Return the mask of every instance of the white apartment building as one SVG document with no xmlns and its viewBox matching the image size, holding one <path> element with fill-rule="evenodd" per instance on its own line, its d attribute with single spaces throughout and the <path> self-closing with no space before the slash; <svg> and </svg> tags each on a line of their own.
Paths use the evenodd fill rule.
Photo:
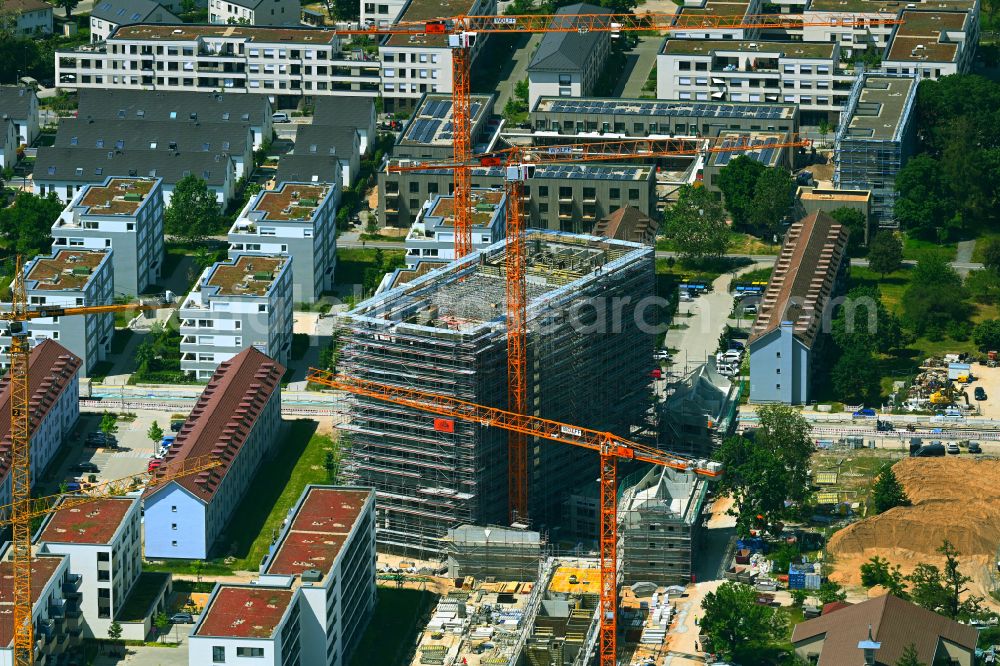
<svg viewBox="0 0 1000 666">
<path fill-rule="evenodd" d="M 682 25 L 692 25 L 690 29 L 671 31 L 671 37 L 719 40 L 727 39 L 742 40 L 755 39 L 759 33 L 759 29 L 737 29 L 710 27 L 704 27 L 714 17 L 729 17 L 761 14 L 761 0 L 685 0 L 678 13 L 678 23 Z"/>
<path fill-rule="evenodd" d="M 61 88 L 120 88 L 153 91 L 188 91 L 263 94 L 274 103 L 279 98 L 286 103 L 304 95 L 348 95 L 377 96 L 379 92 L 379 60 L 358 51 L 345 51 L 334 29 L 323 28 L 180 24 L 176 25 L 133 25 L 119 28 L 104 43 L 56 53 L 56 77 Z"/>
<path fill-rule="evenodd" d="M 80 250 L 58 249 L 49 256 L 40 255 L 25 264 L 25 283 L 29 304 L 36 306 L 54 306 L 58 307 L 113 304 L 114 289 L 111 251 L 79 249 Z M 111 313 L 63 317 L 45 317 L 33 319 L 28 323 L 29 335 L 36 345 L 47 339 L 58 341 L 62 346 L 81 359 L 83 374 L 89 373 L 109 353 L 114 321 Z M 0 336 L 0 351 L 4 364 L 8 363 L 10 339 L 8 322 L 4 322 Z"/>
<path fill-rule="evenodd" d="M 79 248 L 102 250 L 111 249 L 116 294 L 135 297 L 160 278 L 164 256 L 162 178 L 109 178 L 101 185 L 88 185 L 81 190 L 53 224 L 51 231 L 54 249 Z"/>
<path fill-rule="evenodd" d="M 80 643 L 81 627 L 80 611 L 78 603 L 80 578 L 69 572 L 69 558 L 52 555 L 38 555 L 31 562 L 31 578 L 33 603 L 32 616 L 36 641 L 35 664 L 53 664 L 60 656 L 72 651 Z M 11 619 L 0 624 L 0 666 L 14 666 L 13 643 L 13 564 L 7 557 L 8 544 L 4 549 L 4 561 L 0 563 L 0 615 Z"/>
<path fill-rule="evenodd" d="M 288 364 L 292 335 L 292 300 L 291 257 L 275 256 L 258 256 L 236 253 L 231 258 L 208 267 L 197 282 L 195 288 L 184 300 L 180 309 L 181 369 L 200 380 L 209 380 L 220 365 L 248 347 L 255 347 L 282 365 Z"/>
<path fill-rule="evenodd" d="M 97 0 L 94 4 L 90 17 L 91 44 L 105 41 L 109 35 L 122 25 L 145 24 L 178 24 L 182 23 L 181 19 L 155 0 Z"/>
<path fill-rule="evenodd" d="M 291 267 L 292 293 L 295 303 L 313 303 L 325 292 L 332 289 L 336 259 L 336 213 L 340 198 L 340 188 L 327 184 L 283 182 L 274 189 L 258 193 L 243 209 L 228 234 L 230 257 L 237 254 L 256 255 L 279 255 L 294 257 Z"/>
<path fill-rule="evenodd" d="M 62 509 L 50 514 L 34 538 L 38 553 L 68 555 L 70 573 L 81 577 L 79 607 L 82 612 L 84 636 L 91 638 L 106 638 L 109 627 L 124 603 L 142 569 L 140 499 L 136 495 L 98 499 L 81 505 Z"/>
<path fill-rule="evenodd" d="M 392 35 L 378 48 L 382 66 L 381 89 L 386 111 L 411 110 L 425 93 L 450 93 L 452 89 L 452 56 L 447 34 L 425 35 Z M 419 22 L 460 15 L 493 15 L 497 13 L 497 0 L 413 0 L 409 0 L 399 18 L 401 22 Z M 471 48 L 471 57 L 473 61 L 481 50 L 487 36 L 480 33 Z"/>
<path fill-rule="evenodd" d="M 31 432 L 30 449 L 32 461 L 31 482 L 33 486 L 71 433 L 79 418 L 79 371 L 82 364 L 80 359 L 53 340 L 44 340 L 31 350 L 29 365 L 29 411 L 31 415 Z M 0 480 L 0 505 L 8 505 L 12 500 L 11 485 L 12 481 L 9 472 L 10 452 L 12 445 L 10 411 L 11 391 L 8 373 L 0 382 Z"/>
<path fill-rule="evenodd" d="M 288 515 L 284 528 L 261 566 L 259 580 L 249 587 L 218 584 L 190 638 L 189 663 L 194 666 L 211 663 L 249 663 L 278 666 L 293 663 L 335 666 L 347 664 L 370 618 L 375 604 L 375 498 L 372 489 L 309 485 Z M 255 624 L 256 632 L 247 632 L 246 625 Z M 257 603 L 258 599 L 268 599 L 267 605 Z"/>
<path fill-rule="evenodd" d="M 930 11 L 908 10 L 902 13 L 903 24 L 898 25 L 882 66 L 888 74 L 916 75 L 919 79 L 934 79 L 951 74 L 966 73 L 972 69 L 979 33 L 978 13 L 974 12 L 956 11 Z"/>
<path fill-rule="evenodd" d="M 373 2 L 366 0 L 360 0 L 359 4 L 360 8 L 360 23 L 367 26 L 373 25 L 381 27 L 385 27 L 396 23 L 403 11 L 406 4 L 406 0 L 377 0 Z"/>
<path fill-rule="evenodd" d="M 53 31 L 54 10 L 52 5 L 42 0 L 5 0 L 0 10 L 0 14 L 10 25 L 10 29 L 18 35 L 50 35 Z"/>
<path fill-rule="evenodd" d="M 215 24 L 241 24 L 259 26 L 299 26 L 301 17 L 301 4 L 294 0 L 208 0 L 209 22 Z"/>
<path fill-rule="evenodd" d="M 454 209 L 454 197 L 450 195 L 436 195 L 422 207 L 405 240 L 405 261 L 408 268 L 415 268 L 420 261 L 452 262 L 455 258 Z M 473 248 L 477 250 L 504 239 L 506 231 L 506 198 L 503 190 L 493 190 L 473 189 L 470 195 L 470 204 L 473 208 L 471 216 Z"/>
<path fill-rule="evenodd" d="M 280 401 L 280 384 L 285 368 L 254 348 L 249 348 L 220 365 L 179 432 L 164 462 L 172 463 L 202 456 L 216 456 L 222 464 L 214 469 L 155 486 L 145 494 L 145 554 L 147 558 L 192 559 L 208 559 L 213 551 L 213 547 L 226 531 L 234 510 L 240 505 L 262 461 L 269 458 L 278 443 L 281 426 Z M 229 533 L 229 538 L 236 539 L 244 536 Z"/>
<path fill-rule="evenodd" d="M 725 102 L 793 103 L 798 105 L 805 124 L 823 118 L 836 122 L 840 111 L 849 96 L 854 75 L 841 67 L 839 45 L 834 43 L 820 44 L 782 42 L 759 42 L 666 39 L 657 57 L 657 96 L 662 99 Z"/>
<path fill-rule="evenodd" d="M 528 106 L 532 109 L 542 96 L 579 97 L 591 95 L 603 72 L 606 59 L 610 52 L 611 36 L 608 32 L 579 33 L 575 32 L 552 32 L 544 35 L 527 68 L 529 87 Z M 556 14 L 569 15 L 589 15 L 610 13 L 610 9 L 594 5 L 578 3 L 559 8 Z M 558 23 L 561 19 L 555 18 L 552 23 Z"/>
<path fill-rule="evenodd" d="M 19 143 L 27 145 L 31 145 L 40 132 L 38 99 L 34 90 L 26 86 L 0 86 L 0 117 L 4 117 L 14 123 Z"/>
</svg>

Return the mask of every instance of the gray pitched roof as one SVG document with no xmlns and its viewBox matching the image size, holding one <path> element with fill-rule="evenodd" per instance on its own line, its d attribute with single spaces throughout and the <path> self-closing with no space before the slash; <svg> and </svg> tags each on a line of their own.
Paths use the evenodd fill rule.
<svg viewBox="0 0 1000 666">
<path fill-rule="evenodd" d="M 76 118 L 60 120 L 54 146 L 61 147 L 97 148 L 125 150 L 151 150 L 193 152 L 219 152 L 242 155 L 252 143 L 249 127 L 245 124 L 220 125 L 216 124 L 204 124 L 188 120 L 171 122 L 166 121 L 118 120 L 103 119 L 99 120 Z"/>
<path fill-rule="evenodd" d="M 337 126 L 342 127 L 369 128 L 374 112 L 374 102 L 372 98 L 364 97 L 318 96 L 315 102 L 313 121 L 313 125 Z"/>
<path fill-rule="evenodd" d="M 339 159 L 329 155 L 302 155 L 290 154 L 281 157 L 275 178 L 276 182 L 327 183 L 340 186 L 342 180 L 342 173 Z"/>
<path fill-rule="evenodd" d="M 591 52 L 602 39 L 607 39 L 607 33 L 590 32 L 582 34 L 575 32 L 545 33 L 528 67 L 528 71 L 555 71 L 566 72 L 582 69 L 586 64 Z M 611 13 L 610 9 L 585 3 L 580 3 L 560 8 L 556 13 L 570 15 Z M 562 23 L 575 20 L 553 18 L 553 23 Z"/>
<path fill-rule="evenodd" d="M 206 92 L 169 92 L 136 90 L 95 89 L 83 88 L 78 93 L 78 117 L 159 121 L 191 120 L 192 113 L 198 121 L 204 123 L 247 123 L 253 126 L 262 126 L 271 113 L 270 103 L 265 95 Z"/>
<path fill-rule="evenodd" d="M 209 185 L 218 186 L 225 184 L 228 174 L 232 172 L 231 159 L 228 155 L 208 152 L 136 151 L 122 151 L 92 148 L 41 147 L 38 151 L 34 172 L 36 181 L 103 182 L 107 176 L 153 176 L 162 178 L 165 184 L 172 185 L 188 174 L 193 174 L 205 180 Z"/>
<path fill-rule="evenodd" d="M 153 0 L 97 0 L 92 11 L 91 16 L 119 25 L 142 23 L 181 23 L 180 19 Z"/>
<path fill-rule="evenodd" d="M 30 110 L 31 99 L 35 93 L 29 88 L 11 85 L 9 86 L 0 86 L 0 114 L 5 115 L 10 118 L 27 118 Z"/>
<path fill-rule="evenodd" d="M 298 155 L 338 155 L 349 161 L 354 155 L 359 154 L 360 139 L 356 128 L 352 127 L 322 126 L 312 125 L 301 125 L 297 127 L 294 153 Z"/>
</svg>

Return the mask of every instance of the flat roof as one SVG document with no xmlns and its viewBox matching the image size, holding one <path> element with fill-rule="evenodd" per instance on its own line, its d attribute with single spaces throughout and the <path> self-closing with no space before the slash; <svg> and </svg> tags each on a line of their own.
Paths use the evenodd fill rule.
<svg viewBox="0 0 1000 666">
<path fill-rule="evenodd" d="M 809 191 L 802 191 L 799 196 L 802 200 L 829 201 L 868 202 L 872 196 L 870 191 L 866 190 L 837 190 L 825 188 L 817 188 Z"/>
<path fill-rule="evenodd" d="M 741 118 L 756 119 L 793 119 L 797 110 L 794 104 L 771 104 L 724 102 L 696 102 L 668 100 L 542 97 L 536 104 L 534 113 L 571 113 L 648 116 Z"/>
<path fill-rule="evenodd" d="M 217 287 L 216 294 L 220 296 L 263 296 L 268 292 L 287 260 L 285 257 L 239 255 L 234 259 L 218 262 L 214 266 L 203 286 Z"/>
<path fill-rule="evenodd" d="M 245 638 L 271 638 L 292 601 L 294 594 L 292 590 L 279 589 L 268 587 L 253 587 L 230 585 L 220 585 L 213 596 L 210 604 L 201 617 L 194 635 Z"/>
<path fill-rule="evenodd" d="M 186 24 L 136 24 L 119 27 L 108 39 L 150 40 L 167 41 L 193 41 L 205 37 L 241 39 L 247 42 L 278 43 L 307 43 L 330 44 L 338 38 L 334 29 L 312 28 L 283 28 L 236 25 Z"/>
<path fill-rule="evenodd" d="M 324 575 L 329 573 L 342 547 L 359 517 L 370 494 L 368 490 L 350 490 L 337 488 L 309 487 L 308 493 L 300 504 L 274 556 L 269 562 L 265 573 L 280 575 L 296 575 L 311 569 L 320 570 Z"/>
<path fill-rule="evenodd" d="M 283 221 L 296 220 L 307 221 L 311 220 L 319 205 L 331 190 L 330 184 L 323 184 L 281 183 L 277 190 L 268 190 L 260 193 L 251 210 L 265 213 L 261 221 Z"/>
<path fill-rule="evenodd" d="M 85 214 L 116 215 L 134 215 L 145 202 L 146 197 L 155 185 L 157 181 L 144 178 L 113 178 L 103 185 L 88 185 L 85 189 L 79 205 L 88 208 Z"/>
<path fill-rule="evenodd" d="M 891 77 L 869 76 L 865 78 L 856 107 L 851 115 L 848 127 L 843 135 L 843 139 L 860 138 L 892 139 L 900 126 L 912 89 L 917 83 L 915 79 L 908 77 Z"/>
<path fill-rule="evenodd" d="M 453 109 L 450 95 L 437 94 L 426 96 L 411 118 L 399 143 L 404 144 L 452 146 L 453 133 Z M 470 106 L 470 126 L 474 127 L 481 118 L 490 100 L 490 95 L 472 95 Z"/>
<path fill-rule="evenodd" d="M 32 261 L 26 280 L 35 283 L 26 285 L 29 290 L 81 290 L 89 281 L 94 271 L 108 255 L 105 251 L 93 250 L 61 250 L 51 257 L 39 256 Z"/>
<path fill-rule="evenodd" d="M 767 41 L 758 40 L 752 41 L 684 39 L 667 39 L 660 53 L 672 55 L 712 55 L 718 52 L 729 52 L 771 54 L 776 54 L 780 57 L 814 59 L 832 59 L 836 45 L 832 43 L 814 43 Z M 756 45 L 752 49 L 751 44 Z"/>
<path fill-rule="evenodd" d="M 504 191 L 475 189 L 470 192 L 470 203 L 473 208 L 471 216 L 472 223 L 476 226 L 485 226 L 492 220 L 504 196 Z M 438 197 L 432 208 L 426 215 L 442 217 L 441 226 L 451 227 L 454 223 L 454 195 L 445 195 Z"/>
<path fill-rule="evenodd" d="M 646 181 L 652 176 L 654 167 L 645 165 L 616 165 L 578 164 L 574 165 L 542 164 L 536 166 L 535 173 L 531 180 L 543 179 L 574 180 Z M 483 177 L 500 179 L 504 178 L 504 167 L 474 167 L 472 171 L 472 178 Z M 437 168 L 427 168 L 413 173 L 417 173 L 452 176 L 451 169 Z M 401 163 L 400 158 L 393 158 L 393 163 Z"/>
<path fill-rule="evenodd" d="M 916 4 L 916 9 L 939 10 L 971 11 L 975 6 L 975 0 L 882 0 L 810 0 L 807 11 L 847 13 L 880 14 L 897 15 L 911 4 Z"/>
<path fill-rule="evenodd" d="M 410 0 L 398 21 L 400 23 L 413 22 L 417 23 L 432 20 L 438 20 L 442 17 L 453 17 L 468 14 L 474 5 L 474 0 Z M 446 48 L 448 44 L 448 36 L 444 34 L 430 34 L 428 35 L 391 35 L 385 45 L 395 47 L 431 47 Z"/>
<path fill-rule="evenodd" d="M 581 593 L 600 594 L 600 569 L 595 567 L 578 567 L 561 563 L 552 575 L 551 581 L 547 589 L 551 592 L 567 594 L 574 593 Z M 570 582 L 571 575 L 576 582 Z"/>
<path fill-rule="evenodd" d="M 957 59 L 958 42 L 941 42 L 943 32 L 960 32 L 964 30 L 968 19 L 968 13 L 957 11 L 906 11 L 901 15 L 904 23 L 898 27 L 885 60 L 892 61 L 923 62 L 953 62 Z"/>
<path fill-rule="evenodd" d="M 97 499 L 80 505 L 58 510 L 51 514 L 37 540 L 43 542 L 70 544 L 96 544 L 105 545 L 109 544 L 133 506 L 137 502 L 137 498 L 116 498 Z"/>
<path fill-rule="evenodd" d="M 775 147 L 775 145 L 784 141 L 787 136 L 783 133 L 751 132 L 728 131 L 720 133 L 719 138 L 722 147 L 733 147 L 743 145 L 752 146 L 751 150 L 711 153 L 710 164 L 721 168 L 737 157 L 746 156 L 769 167 L 778 164 L 786 148 Z"/>
<path fill-rule="evenodd" d="M 730 16 L 738 16 L 746 14 L 751 4 L 749 0 L 707 0 L 699 6 L 682 6 L 678 8 L 678 13 L 687 16 L 702 16 L 707 15 Z M 692 26 L 691 30 L 696 30 Z"/>
</svg>

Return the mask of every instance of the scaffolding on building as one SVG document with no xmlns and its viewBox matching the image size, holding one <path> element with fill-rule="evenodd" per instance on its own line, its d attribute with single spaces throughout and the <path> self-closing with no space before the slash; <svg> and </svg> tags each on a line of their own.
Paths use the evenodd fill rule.
<svg viewBox="0 0 1000 666">
<path fill-rule="evenodd" d="M 452 578 L 472 576 L 480 580 L 491 578 L 497 580 L 538 580 L 545 542 L 541 534 L 535 531 L 497 526 L 482 526 L 464 525 L 458 528 L 451 529 L 443 540 L 448 557 L 448 576 Z"/>
</svg>

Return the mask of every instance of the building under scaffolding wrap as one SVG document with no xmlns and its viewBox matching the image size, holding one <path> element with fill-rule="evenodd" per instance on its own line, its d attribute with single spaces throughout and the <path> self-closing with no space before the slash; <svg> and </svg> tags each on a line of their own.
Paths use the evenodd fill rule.
<svg viewBox="0 0 1000 666">
<path fill-rule="evenodd" d="M 649 405 L 653 332 L 659 313 L 654 306 L 654 256 L 652 248 L 629 242 L 556 232 L 532 231 L 527 236 L 528 403 L 535 415 L 626 435 L 641 422 Z M 505 243 L 499 242 L 365 301 L 341 317 L 342 351 L 337 369 L 350 376 L 442 394 L 487 405 L 505 407 L 507 398 L 505 317 Z M 346 426 L 350 443 L 344 470 L 346 483 L 375 487 L 377 494 L 378 542 L 381 549 L 437 559 L 443 555 L 441 538 L 458 525 L 508 524 L 506 432 L 472 423 L 434 418 L 422 412 L 363 397 L 351 397 Z M 597 479 L 597 456 L 583 448 L 529 441 L 529 510 L 532 529 L 558 525 L 560 501 L 566 492 L 586 479 Z"/>
</svg>

